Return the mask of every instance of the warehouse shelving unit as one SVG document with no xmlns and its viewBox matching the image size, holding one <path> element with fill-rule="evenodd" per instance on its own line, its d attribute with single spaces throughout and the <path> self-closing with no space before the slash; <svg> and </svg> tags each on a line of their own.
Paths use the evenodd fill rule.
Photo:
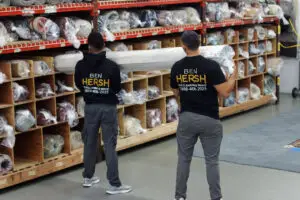
<svg viewBox="0 0 300 200">
<path fill-rule="evenodd" d="M 14 167 L 12 171 L 4 175 L 0 175 L 0 189 L 8 187 L 46 175 L 82 163 L 83 158 L 82 153 L 82 149 L 72 151 L 70 145 L 70 127 L 67 122 L 59 122 L 55 124 L 44 126 L 36 126 L 25 132 L 16 132 L 16 143 L 13 149 L 0 146 L 0 153 L 4 153 L 10 156 L 14 163 Z M 128 91 L 139 88 L 148 90 L 148 86 L 154 84 L 159 88 L 161 92 L 159 97 L 155 99 L 148 99 L 143 105 L 122 105 L 118 106 L 118 113 L 120 133 L 117 149 L 119 151 L 167 136 L 172 135 L 176 132 L 177 122 L 167 123 L 166 114 L 166 105 L 169 98 L 175 98 L 169 86 L 170 75 L 168 71 L 163 71 L 159 74 L 150 74 L 134 72 L 129 74 L 129 80 L 122 83 L 122 87 Z M 73 75 L 67 75 L 54 72 L 54 73 L 43 76 L 35 76 L 32 74 L 27 78 L 21 79 L 13 77 L 10 63 L 4 60 L 0 64 L 0 70 L 7 75 L 8 80 L 0 85 L 0 91 L 3 95 L 0 99 L 0 114 L 4 115 L 7 119 L 9 124 L 15 127 L 15 111 L 19 108 L 27 107 L 35 117 L 38 108 L 46 108 L 50 110 L 55 117 L 57 114 L 56 104 L 64 100 L 68 100 L 71 104 L 76 105 L 76 97 L 80 95 L 78 91 L 56 94 L 52 97 L 41 99 L 36 98 L 35 91 L 35 84 L 42 81 L 47 81 L 54 89 L 55 79 L 64 79 L 70 86 L 74 86 L 74 79 Z M 200 4 L 203 13 L 204 13 L 206 2 L 216 2 L 218 1 L 190 0 L 135 0 L 97 1 L 95 0 L 91 3 L 80 3 L 62 4 L 54 6 L 34 6 L 26 8 L 14 7 L 4 8 L 0 8 L 0 17 L 37 15 L 40 14 L 48 14 L 68 12 L 89 12 L 96 22 L 100 10 L 136 8 L 173 5 L 196 4 Z M 180 33 L 186 30 L 194 30 L 200 33 L 204 39 L 207 31 L 227 27 L 232 27 L 236 28 L 246 25 L 253 25 L 259 22 L 251 19 L 240 19 L 238 20 L 227 20 L 223 22 L 205 22 L 195 25 L 190 25 L 137 29 L 115 34 L 117 40 L 123 40 L 147 37 L 156 37 L 160 35 L 168 35 L 176 33 Z M 12 43 L 0 48 L 0 55 L 17 53 L 16 58 L 23 52 L 35 51 L 58 48 L 71 47 L 71 43 L 64 39 L 54 41 L 24 41 Z M 43 153 L 43 135 L 54 132 L 63 136 L 65 140 L 64 150 L 61 155 L 51 158 L 45 159 Z M 259 100 L 255 100 L 225 108 L 220 107 L 220 116 L 225 117 L 269 103 L 272 97 L 268 96 L 264 96 Z M 124 114 L 129 114 L 137 118 L 141 121 L 142 127 L 148 131 L 145 134 L 129 137 L 124 128 L 124 122 L 123 118 Z M 18 102 L 13 101 L 12 85 L 14 81 L 26 85 L 29 89 L 31 94 L 28 101 Z M 158 127 L 150 129 L 146 127 L 146 112 L 147 108 L 157 108 L 161 110 L 162 114 L 162 125 Z M 246 69 L 245 77 L 237 81 L 237 85 L 244 85 L 249 86 L 251 82 L 255 82 L 262 90 L 263 86 L 262 80 L 266 72 L 249 75 Z M 262 24 L 273 24 L 274 30 L 279 21 L 276 17 L 271 16 L 265 18 Z M 272 52 L 265 55 L 259 55 L 266 58 L 275 56 L 278 51 L 276 39 L 271 39 L 277 52 Z M 49 66 L 54 66 L 52 57 L 43 56 L 38 58 L 46 60 Z M 85 119 L 81 115 L 79 118 L 80 124 L 73 130 L 81 130 Z M 178 42 L 178 38 L 173 38 L 172 46 L 166 46 L 170 47 L 181 46 Z M 82 45 L 87 44 L 87 38 L 79 38 Z M 229 44 L 236 47 L 241 42 L 237 39 L 234 44 Z M 37 58 L 28 56 L 28 62 L 31 62 Z M 245 46 L 251 42 L 260 42 L 257 40 L 243 43 Z M 256 61 L 258 56 L 254 56 L 250 58 Z M 236 63 L 239 59 L 237 56 Z"/>
</svg>

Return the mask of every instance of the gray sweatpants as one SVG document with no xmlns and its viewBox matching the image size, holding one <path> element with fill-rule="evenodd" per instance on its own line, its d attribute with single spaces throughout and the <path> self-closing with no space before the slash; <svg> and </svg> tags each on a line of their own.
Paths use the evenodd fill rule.
<svg viewBox="0 0 300 200">
<path fill-rule="evenodd" d="M 102 137 L 104 144 L 104 149 L 106 158 L 107 172 L 107 178 L 110 184 L 110 185 L 118 187 L 121 186 L 121 182 L 119 178 L 118 164 L 118 160 L 116 150 L 117 138 L 118 132 L 117 109 L 115 105 L 101 104 L 87 104 L 85 107 L 85 119 L 83 135 L 84 147 L 84 167 L 83 178 L 92 178 L 95 172 L 96 158 L 97 156 L 99 128 L 101 127 L 102 131 Z"/>
<path fill-rule="evenodd" d="M 210 195 L 212 200 L 218 199 L 222 197 L 220 185 L 219 160 L 219 156 L 221 143 L 223 135 L 223 130 L 222 125 L 219 120 L 217 120 L 201 115 L 193 113 L 187 112 L 183 112 L 180 116 L 178 128 L 177 132 L 178 152 L 177 178 L 176 183 L 176 189 L 175 198 L 178 199 L 182 198 L 186 199 L 187 186 L 187 182 L 189 177 L 191 163 L 195 145 L 199 137 L 202 144 L 203 149 L 205 158 L 206 166 L 206 170 L 207 180 L 209 185 Z"/>
</svg>

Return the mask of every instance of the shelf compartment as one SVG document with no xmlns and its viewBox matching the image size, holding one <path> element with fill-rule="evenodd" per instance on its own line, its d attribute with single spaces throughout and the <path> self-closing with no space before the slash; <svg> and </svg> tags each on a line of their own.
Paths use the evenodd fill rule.
<svg viewBox="0 0 300 200">
<path fill-rule="evenodd" d="M 34 89 L 38 89 L 38 86 L 43 83 L 49 84 L 53 92 L 56 92 L 55 91 L 55 79 L 54 75 L 47 75 L 43 76 L 35 77 L 35 84 L 36 88 Z M 54 94 L 56 93 L 52 94 L 54 95 L 52 96 L 41 98 L 39 98 L 36 93 L 36 90 L 35 92 L 36 98 L 37 100 L 41 100 L 51 98 L 56 95 Z"/>
<path fill-rule="evenodd" d="M 7 83 L 0 84 L 0 93 L 2 96 L 0 99 L 0 108 L 5 108 L 10 106 L 13 105 L 14 101 L 13 98 L 12 83 L 10 82 L 5 82 Z"/>
<path fill-rule="evenodd" d="M 16 138 L 16 143 L 14 148 L 15 166 L 14 170 L 19 170 L 27 168 L 35 165 L 38 163 L 43 161 L 43 146 L 42 133 L 41 129 L 38 129 L 31 131 L 17 135 Z"/>
<path fill-rule="evenodd" d="M 66 123 L 60 123 L 62 124 L 53 125 L 55 126 L 45 127 L 43 129 L 43 136 L 47 135 L 45 134 L 57 135 L 61 135 L 64 139 L 64 144 L 62 152 L 57 156 L 61 156 L 65 154 L 70 154 L 71 152 L 70 135 L 70 128 L 68 124 Z M 55 157 L 47 158 L 48 159 L 44 158 L 44 159 L 49 160 L 51 160 L 55 158 L 56 156 Z M 42 151 L 43 153 L 43 150 Z"/>
<path fill-rule="evenodd" d="M 14 111 L 14 107 L 9 107 L 1 109 L 0 110 L 0 116 L 6 117 L 5 118 L 10 126 L 14 127 L 15 123 Z M 7 136 L 0 136 L 0 139 L 5 137 Z"/>
<path fill-rule="evenodd" d="M 259 87 L 261 91 L 261 95 L 263 95 L 264 89 L 264 75 L 262 74 L 260 75 L 258 75 L 251 77 L 251 82 L 258 86 Z"/>
<path fill-rule="evenodd" d="M 50 99 L 49 99 L 41 101 L 36 102 L 36 107 L 37 115 L 39 110 L 44 109 L 48 111 L 55 117 L 57 116 L 56 105 L 56 99 L 54 98 Z M 48 124 L 50 125 L 45 125 L 48 126 L 53 124 Z M 42 125 L 37 125 L 40 126 L 44 126 Z"/>
<path fill-rule="evenodd" d="M 144 78 L 146 79 L 137 80 L 133 82 L 133 90 L 135 91 L 142 90 L 146 90 L 147 93 L 148 81 L 148 79 Z"/>
<path fill-rule="evenodd" d="M 15 106 L 15 110 L 14 108 L 15 113 L 19 110 L 29 110 L 35 119 L 36 119 L 36 107 L 35 102 L 31 102 L 29 103 L 28 103 L 20 105 Z M 30 130 L 36 129 L 37 126 L 36 125 L 34 126 L 30 129 L 27 131 L 25 132 L 32 131 Z M 22 134 L 19 132 L 15 133 L 18 134 Z"/>
<path fill-rule="evenodd" d="M 166 123 L 166 98 L 161 98 L 163 99 L 154 100 L 156 101 L 147 102 L 146 107 L 146 113 L 147 111 L 147 110 L 152 109 L 156 109 L 160 110 L 161 114 L 161 120 L 162 124 Z M 148 127 L 146 128 L 150 128 L 152 127 Z M 148 117 L 147 115 L 146 117 Z M 146 120 L 148 120 L 147 118 Z"/>
<path fill-rule="evenodd" d="M 143 105 L 137 105 L 126 107 L 125 108 L 125 115 L 127 115 L 131 116 L 140 120 L 141 124 L 142 127 L 146 129 L 146 104 L 141 104 Z"/>
<path fill-rule="evenodd" d="M 156 98 L 159 98 L 163 93 L 163 77 L 161 76 L 158 76 L 154 77 L 148 78 L 148 86 L 154 86 L 158 88 L 159 90 L 159 96 Z M 149 98 L 149 87 L 148 89 L 148 93 L 147 95 L 149 100 L 153 100 Z M 156 99 L 155 97 L 154 99 Z"/>
<path fill-rule="evenodd" d="M 31 78 L 31 79 L 22 80 L 18 81 L 13 81 L 15 82 L 21 86 L 26 86 L 29 92 L 29 95 L 27 99 L 23 101 L 15 101 L 15 105 L 18 105 L 23 104 L 30 101 L 34 101 L 35 99 L 35 88 L 34 79 Z"/>
<path fill-rule="evenodd" d="M 163 76 L 163 91 L 172 91 L 172 89 L 170 85 L 170 81 L 171 75 L 170 74 L 166 74 L 164 75 Z"/>
<path fill-rule="evenodd" d="M 8 81 L 12 80 L 12 76 L 11 65 L 9 62 L 5 61 L 1 61 L 0 64 L 0 72 L 4 73 L 6 76 L 6 81 L 5 79 L 4 83 L 6 82 L 10 82 Z"/>
<path fill-rule="evenodd" d="M 70 91 L 70 92 L 74 93 L 75 93 L 75 84 L 74 75 L 60 74 L 56 74 L 55 77 L 55 83 L 58 87 L 59 88 L 58 84 L 56 83 L 59 81 L 60 81 L 65 85 L 69 87 L 73 88 L 73 91 Z M 66 93 L 70 93 L 69 92 L 69 91 L 61 92 L 60 91 L 56 91 L 57 95 L 61 95 Z"/>
</svg>

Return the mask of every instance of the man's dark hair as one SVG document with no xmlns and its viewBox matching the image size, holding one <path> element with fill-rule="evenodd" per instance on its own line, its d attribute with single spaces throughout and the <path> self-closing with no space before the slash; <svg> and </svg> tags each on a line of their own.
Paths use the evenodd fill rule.
<svg viewBox="0 0 300 200">
<path fill-rule="evenodd" d="M 194 51 L 198 49 L 200 45 L 200 39 L 198 34 L 194 31 L 186 31 L 182 34 L 181 39 L 182 41 L 185 46 L 190 50 Z"/>
<path fill-rule="evenodd" d="M 96 50 L 102 50 L 104 47 L 104 43 L 105 45 L 103 37 L 100 33 L 96 32 L 92 32 L 88 37 L 88 45 Z"/>
</svg>

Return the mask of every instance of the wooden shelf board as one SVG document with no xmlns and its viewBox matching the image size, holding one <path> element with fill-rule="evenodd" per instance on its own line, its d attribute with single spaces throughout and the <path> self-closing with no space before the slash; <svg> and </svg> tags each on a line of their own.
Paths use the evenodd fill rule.
<svg viewBox="0 0 300 200">
<path fill-rule="evenodd" d="M 151 102 L 154 101 L 159 100 L 165 97 L 164 95 L 160 95 L 159 97 L 152 99 L 148 99 L 147 102 Z"/>
<path fill-rule="evenodd" d="M 58 160 L 67 156 L 69 154 L 63 153 L 62 153 L 57 156 L 45 159 L 44 159 L 43 163 L 50 162 L 51 161 Z"/>
<path fill-rule="evenodd" d="M 56 94 L 56 97 L 61 97 L 68 96 L 76 93 L 75 92 L 74 90 L 73 92 L 69 92 L 59 93 Z"/>
<path fill-rule="evenodd" d="M 29 104 L 34 102 L 34 100 L 27 100 L 25 101 L 15 102 L 14 105 L 17 106 L 24 105 L 25 104 Z"/>
<path fill-rule="evenodd" d="M 15 158 L 15 162 L 14 160 L 15 163 L 13 171 L 18 171 L 22 170 L 38 165 L 39 163 L 38 161 L 26 160 L 28 159 Z"/>
<path fill-rule="evenodd" d="M 0 109 L 3 109 L 13 107 L 13 105 L 11 104 L 0 104 Z"/>
<path fill-rule="evenodd" d="M 123 139 L 119 139 L 118 142 L 117 147 L 117 151 L 121 151 L 136 146 L 152 141 L 171 135 L 175 134 L 176 132 L 177 127 L 178 123 L 177 122 L 173 122 L 173 123 L 164 124 L 160 126 L 150 130 L 147 130 L 147 132 L 143 134 L 135 136 L 129 137 Z"/>
<path fill-rule="evenodd" d="M 55 98 L 55 96 L 51 96 L 47 97 L 41 98 L 36 98 L 36 101 L 41 101 L 50 100 Z"/>
<path fill-rule="evenodd" d="M 12 81 L 19 81 L 32 79 L 34 77 L 20 77 L 16 78 L 12 78 Z"/>
</svg>

